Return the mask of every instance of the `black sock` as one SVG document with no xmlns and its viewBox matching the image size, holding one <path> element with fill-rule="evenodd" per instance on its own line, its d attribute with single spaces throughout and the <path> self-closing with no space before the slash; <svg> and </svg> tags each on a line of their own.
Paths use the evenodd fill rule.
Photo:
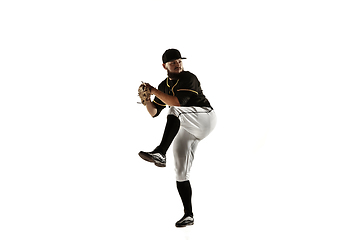
<svg viewBox="0 0 360 240">
<path fill-rule="evenodd" d="M 183 204 L 185 213 L 187 215 L 193 217 L 192 206 L 191 201 L 192 191 L 191 186 L 189 181 L 187 181 L 181 182 L 177 181 L 177 188 Z"/>
<path fill-rule="evenodd" d="M 176 116 L 172 115 L 168 115 L 167 117 L 167 121 L 164 132 L 162 140 L 160 144 L 154 151 L 158 151 L 165 155 L 173 140 L 177 134 L 179 130 L 180 126 L 180 121 Z"/>
</svg>

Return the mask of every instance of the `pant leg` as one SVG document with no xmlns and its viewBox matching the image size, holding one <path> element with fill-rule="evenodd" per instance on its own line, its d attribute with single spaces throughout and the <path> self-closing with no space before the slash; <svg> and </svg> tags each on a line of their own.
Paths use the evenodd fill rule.
<svg viewBox="0 0 360 240">
<path fill-rule="evenodd" d="M 204 107 L 206 108 L 200 107 L 171 107 L 169 111 L 169 115 L 173 115 L 177 117 L 180 121 L 180 126 L 197 138 L 201 140 L 207 136 L 212 132 L 216 125 L 217 119 L 215 111 L 210 108 Z"/>
<path fill-rule="evenodd" d="M 175 163 L 176 180 L 180 182 L 189 180 L 190 176 L 190 171 L 194 157 L 195 152 L 198 144 L 200 140 L 198 139 L 183 128 L 180 128 L 178 133 L 174 140 L 173 145 L 173 151 Z"/>
</svg>

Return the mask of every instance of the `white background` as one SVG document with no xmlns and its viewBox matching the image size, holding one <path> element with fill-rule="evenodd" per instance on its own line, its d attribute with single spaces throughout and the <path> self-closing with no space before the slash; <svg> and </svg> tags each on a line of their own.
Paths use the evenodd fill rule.
<svg viewBox="0 0 360 240">
<path fill-rule="evenodd" d="M 0 5 L 0 149 L 0 239 L 209 239 L 338 239 L 360 239 L 359 153 L 360 133 L 359 122 L 360 10 L 355 1 L 306 1 L 169 1 L 165 0 L 119 1 L 4 1 Z M 178 48 L 185 57 L 184 68 L 197 75 L 218 116 L 218 125 L 212 134 L 199 144 L 191 175 L 195 226 L 177 230 L 173 224 L 182 216 L 182 205 L 176 189 L 172 149 L 168 153 L 168 165 L 163 170 L 140 159 L 137 154 L 141 150 L 150 151 L 160 142 L 166 118 L 166 111 L 153 120 L 142 105 L 138 105 L 137 88 L 142 80 L 157 86 L 167 75 L 161 64 L 161 56 L 167 48 Z"/>
</svg>

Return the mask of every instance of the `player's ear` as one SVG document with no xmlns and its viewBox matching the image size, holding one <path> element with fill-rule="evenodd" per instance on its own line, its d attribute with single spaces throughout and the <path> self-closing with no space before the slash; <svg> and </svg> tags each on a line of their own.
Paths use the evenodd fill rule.
<svg viewBox="0 0 360 240">
<path fill-rule="evenodd" d="M 166 63 L 165 63 L 161 65 L 164 67 L 163 68 L 167 70 L 166 65 Z"/>
</svg>

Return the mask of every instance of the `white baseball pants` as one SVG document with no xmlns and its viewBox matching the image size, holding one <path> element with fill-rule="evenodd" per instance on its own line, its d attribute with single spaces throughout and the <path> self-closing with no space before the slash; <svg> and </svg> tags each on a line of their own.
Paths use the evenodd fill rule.
<svg viewBox="0 0 360 240">
<path fill-rule="evenodd" d="M 180 129 L 173 142 L 173 151 L 175 163 L 176 180 L 180 182 L 189 180 L 190 175 L 190 171 L 198 143 L 212 132 L 216 125 L 217 118 L 215 113 L 213 109 L 209 107 L 179 107 L 171 106 L 168 114 L 174 115 L 179 118 L 180 122 Z"/>
</svg>

